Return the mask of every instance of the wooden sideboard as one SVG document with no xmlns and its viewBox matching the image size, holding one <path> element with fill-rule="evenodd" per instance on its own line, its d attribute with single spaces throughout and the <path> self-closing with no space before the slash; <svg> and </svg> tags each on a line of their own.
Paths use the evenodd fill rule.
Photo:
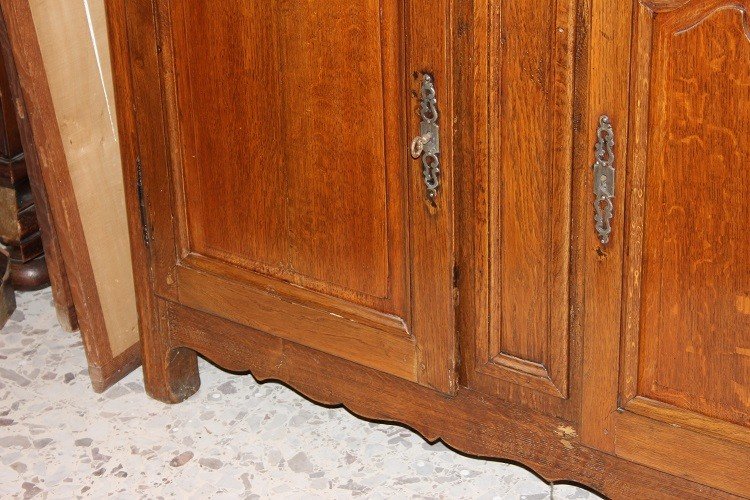
<svg viewBox="0 0 750 500">
<path fill-rule="evenodd" d="M 356 1 L 199 2 L 108 0 L 108 14 L 147 390 L 156 399 L 178 403 L 198 390 L 197 352 L 229 369 L 283 381 L 320 403 L 341 404 L 368 418 L 399 422 L 467 453 L 520 461 L 551 481 L 577 481 L 614 498 L 750 497 L 750 240 L 744 224 L 750 217 L 750 0 L 544 0 L 535 2 L 426 0 Z"/>
</svg>

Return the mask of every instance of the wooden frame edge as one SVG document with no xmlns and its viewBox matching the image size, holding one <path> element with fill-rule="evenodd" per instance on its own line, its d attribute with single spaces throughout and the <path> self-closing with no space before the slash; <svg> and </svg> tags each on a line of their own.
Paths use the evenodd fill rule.
<svg viewBox="0 0 750 500">
<path fill-rule="evenodd" d="M 86 243 L 84 231 L 76 203 L 66 156 L 56 118 L 54 105 L 46 74 L 29 3 L 24 0 L 0 0 L 0 12 L 7 31 L 8 45 L 13 54 L 18 84 L 16 100 L 23 103 L 25 112 L 19 121 L 28 122 L 20 128 L 36 146 L 37 162 L 28 164 L 29 174 L 42 182 L 49 191 L 53 223 L 58 234 L 67 235 L 59 240 L 80 327 L 87 358 L 93 367 L 103 367 L 102 376 L 97 380 L 91 378 L 96 390 L 104 390 L 104 383 L 112 383 L 122 377 L 111 375 L 132 368 L 132 356 L 113 356 L 110 345 L 92 266 Z M 117 370 L 108 368 L 121 361 L 127 362 Z M 98 377 L 96 368 L 91 373 Z"/>
<path fill-rule="evenodd" d="M 114 358 L 109 363 L 102 365 L 95 365 L 91 364 L 89 367 L 89 374 L 93 388 L 96 393 L 101 393 L 110 387 L 140 366 L 141 362 L 140 344 L 136 343 Z"/>
<path fill-rule="evenodd" d="M 57 230 L 52 217 L 47 191 L 42 180 L 38 157 L 29 121 L 26 117 L 26 106 L 23 99 L 16 65 L 4 16 L 0 15 L 0 43 L 11 95 L 7 97 L 13 100 L 24 151 L 27 172 L 36 209 L 35 211 L 44 250 L 45 262 L 52 290 L 52 294 L 58 320 L 64 331 L 73 332 L 79 329 L 78 319 L 70 287 L 68 274 L 63 258 Z"/>
</svg>

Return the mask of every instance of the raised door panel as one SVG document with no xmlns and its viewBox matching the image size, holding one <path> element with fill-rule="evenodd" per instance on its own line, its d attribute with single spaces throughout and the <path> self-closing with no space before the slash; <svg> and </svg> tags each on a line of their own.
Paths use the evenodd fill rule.
<svg viewBox="0 0 750 500">
<path fill-rule="evenodd" d="M 268 3 L 231 0 L 220 2 L 185 2 L 158 0 L 154 14 L 158 61 L 145 69 L 161 84 L 143 85 L 138 94 L 144 101 L 163 92 L 167 155 L 163 169 L 156 175 L 144 166 L 144 189 L 157 242 L 152 242 L 156 290 L 164 298 L 448 392 L 454 385 L 451 195 L 449 172 L 444 171 L 436 204 L 426 198 L 419 163 L 408 158 L 407 135 L 418 130 L 417 100 L 412 97 L 421 76 L 409 70 L 412 66 L 432 74 L 446 104 L 449 88 L 440 25 L 436 27 L 435 45 L 412 47 L 406 42 L 428 28 L 411 21 L 411 10 L 447 9 L 443 1 L 423 7 L 421 0 L 334 2 L 280 0 Z M 170 201 L 154 200 L 155 185 L 165 195 L 162 183 L 171 184 Z M 450 106 L 439 101 L 442 121 L 450 118 Z M 449 158 L 451 137 L 445 136 L 443 154 Z M 146 17 L 149 9 L 138 3 L 139 16 Z M 149 48 L 145 44 L 134 57 L 138 61 Z"/>
<path fill-rule="evenodd" d="M 475 5 L 477 79 L 475 85 L 477 139 L 474 181 L 479 188 L 475 190 L 475 239 L 478 251 L 477 273 L 480 307 L 474 327 L 473 364 L 468 373 L 470 385 L 503 394 L 509 385 L 520 386 L 553 398 L 564 399 L 568 396 L 570 331 L 569 322 L 571 303 L 569 299 L 571 248 L 573 123 L 576 21 L 582 8 L 575 0 L 530 2 L 489 0 Z"/>
<path fill-rule="evenodd" d="M 628 160 L 624 274 L 625 278 L 619 404 L 614 423 L 615 451 L 622 456 L 732 492 L 748 494 L 750 487 L 747 465 L 750 461 L 750 341 L 750 237 L 741 224 L 750 217 L 750 146 L 745 139 L 750 131 L 750 33 L 746 1 L 689 1 L 637 2 L 633 40 L 630 156 Z M 664 451 L 644 444 L 648 441 L 663 443 Z"/>
<path fill-rule="evenodd" d="M 397 123 L 402 123 L 399 102 L 403 74 L 398 64 L 402 35 L 399 10 L 394 2 L 380 16 L 381 2 L 373 0 L 341 4 L 309 0 L 305 2 L 277 2 L 273 10 L 257 2 L 175 2 L 171 4 L 175 46 L 174 52 L 180 115 L 181 125 L 184 165 L 182 183 L 185 189 L 189 251 L 235 264 L 317 290 L 369 304 L 385 305 L 393 313 L 404 314 L 405 246 L 403 231 L 398 227 L 405 216 L 403 200 L 405 168 Z"/>
<path fill-rule="evenodd" d="M 750 426 L 750 238 L 740 221 L 750 220 L 750 144 L 746 139 L 750 129 L 750 41 L 744 12 L 733 5 L 720 11 L 679 13 L 659 16 L 655 19 L 650 82 L 650 112 L 652 123 L 649 128 L 645 175 L 643 182 L 645 209 L 643 216 L 644 236 L 642 258 L 639 336 L 640 340 L 637 393 L 703 414 L 710 417 Z"/>
</svg>

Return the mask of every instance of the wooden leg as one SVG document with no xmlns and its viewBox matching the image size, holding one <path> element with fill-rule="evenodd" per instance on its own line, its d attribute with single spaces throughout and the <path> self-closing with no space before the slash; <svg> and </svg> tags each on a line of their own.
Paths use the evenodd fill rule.
<svg viewBox="0 0 750 500">
<path fill-rule="evenodd" d="M 151 397 L 166 403 L 178 403 L 188 398 L 196 392 L 200 386 L 196 352 L 188 348 L 171 346 L 170 324 L 165 316 L 166 309 L 162 302 L 158 308 L 158 320 L 154 321 L 155 327 L 151 329 L 142 327 L 141 336 L 144 378 L 146 391 Z"/>
<path fill-rule="evenodd" d="M 16 308 L 15 293 L 10 281 L 8 269 L 9 263 L 7 256 L 0 252 L 0 327 L 4 326 L 10 316 Z"/>
</svg>

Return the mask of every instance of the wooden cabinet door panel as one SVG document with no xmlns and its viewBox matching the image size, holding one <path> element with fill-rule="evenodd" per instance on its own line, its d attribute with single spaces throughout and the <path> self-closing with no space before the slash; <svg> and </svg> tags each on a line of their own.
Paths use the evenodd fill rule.
<svg viewBox="0 0 750 500">
<path fill-rule="evenodd" d="M 401 138 L 403 73 L 398 63 L 402 33 L 397 3 L 390 3 L 380 21 L 380 2 L 371 0 L 342 4 L 334 2 L 277 2 L 272 9 L 260 2 L 171 2 L 171 9 L 184 167 L 182 171 L 190 251 L 234 264 L 320 291 L 383 306 L 393 313 L 404 314 L 404 234 L 398 227 L 404 216 L 403 191 L 405 164 Z M 211 33 L 201 40 L 199 33 Z"/>
<path fill-rule="evenodd" d="M 159 52 L 151 66 L 143 65 L 152 83 L 136 83 L 146 111 L 156 108 L 159 92 L 164 94 L 165 164 L 154 174 L 159 156 L 143 166 L 144 190 L 153 227 L 152 248 L 157 292 L 165 298 L 443 390 L 452 391 L 455 376 L 452 271 L 452 212 L 451 175 L 446 167 L 435 207 L 425 196 L 420 163 L 409 159 L 407 137 L 419 132 L 416 95 L 422 70 L 435 76 L 442 122 L 450 123 L 449 74 L 446 70 L 446 22 L 422 23 L 415 14 L 424 11 L 442 20 L 448 4 L 421 0 L 332 2 L 279 0 L 272 2 L 185 2 L 158 0 L 152 14 L 143 1 L 128 7 L 140 21 L 154 23 L 154 44 L 135 42 L 144 62 Z M 449 127 L 444 127 L 443 159 L 450 157 Z M 172 201 L 154 200 L 157 191 Z M 426 40 L 410 46 L 408 39 Z"/>
<path fill-rule="evenodd" d="M 584 15 L 582 3 L 575 0 L 534 2 L 485 0 L 474 5 L 476 65 L 474 95 L 476 138 L 474 164 L 468 165 L 467 182 L 472 182 L 475 265 L 477 311 L 467 347 L 470 358 L 467 373 L 470 386 L 507 396 L 518 388 L 536 395 L 522 399 L 544 398 L 556 405 L 568 397 L 570 328 L 569 323 L 571 304 L 569 299 L 572 235 L 574 84 L 581 61 L 574 59 L 577 21 Z"/>
<path fill-rule="evenodd" d="M 750 143 L 745 139 L 750 131 L 750 42 L 746 15 L 735 3 L 697 2 L 680 10 L 655 15 L 653 26 L 654 40 L 649 53 L 639 53 L 637 61 L 652 59 L 648 70 L 650 123 L 642 149 L 644 162 L 633 164 L 637 185 L 645 194 L 643 202 L 631 205 L 633 218 L 640 219 L 644 229 L 643 240 L 633 242 L 633 253 L 640 256 L 640 262 L 634 260 L 629 271 L 632 287 L 640 286 L 640 298 L 629 303 L 640 322 L 626 325 L 629 333 L 639 336 L 639 350 L 632 352 L 626 370 L 636 376 L 625 387 L 626 400 L 637 395 L 667 403 L 713 418 L 750 427 L 750 239 L 741 221 L 750 221 Z"/>
<path fill-rule="evenodd" d="M 627 163 L 620 148 L 619 174 L 628 178 L 624 204 L 626 227 L 615 235 L 615 245 L 624 244 L 621 329 L 617 334 L 621 345 L 619 381 L 610 398 L 611 423 L 599 422 L 601 434 L 609 434 L 613 450 L 620 456 L 738 494 L 750 492 L 750 448 L 750 317 L 747 306 L 750 295 L 750 238 L 742 223 L 750 218 L 750 146 L 745 139 L 750 131 L 750 33 L 747 16 L 750 3 L 743 1 L 689 1 L 635 2 L 631 76 L 632 88 Z M 603 359 L 592 373 L 605 378 L 618 358 Z M 587 332 L 586 342 L 597 342 L 603 332 Z M 594 307 L 598 300 L 610 300 L 592 295 L 586 304 Z M 612 286 L 612 298 L 617 294 L 618 286 Z M 609 276 L 614 285 L 620 276 Z"/>
</svg>

